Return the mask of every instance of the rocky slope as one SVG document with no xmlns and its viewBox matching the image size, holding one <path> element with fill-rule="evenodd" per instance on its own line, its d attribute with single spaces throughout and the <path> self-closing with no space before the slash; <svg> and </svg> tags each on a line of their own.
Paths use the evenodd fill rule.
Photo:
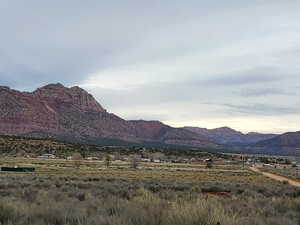
<svg viewBox="0 0 300 225">
<path fill-rule="evenodd" d="M 183 128 L 196 133 L 197 133 L 210 139 L 215 142 L 220 144 L 233 145 L 247 145 L 256 143 L 260 141 L 270 139 L 275 137 L 277 135 L 273 134 L 262 134 L 253 132 L 245 134 L 241 132 L 235 130 L 228 127 L 223 127 L 214 129 L 210 129 L 194 127 L 185 127 Z"/>
<path fill-rule="evenodd" d="M 296 132 L 289 132 L 270 139 L 258 142 L 258 143 L 254 146 L 264 150 L 264 152 L 270 152 L 274 154 L 281 154 L 296 155 L 300 156 L 300 131 Z"/>
<path fill-rule="evenodd" d="M 20 92 L 6 87 L 0 86 L 0 134 L 11 135 L 62 138 L 69 138 L 81 140 L 95 140 L 103 138 L 116 139 L 132 142 L 153 142 L 165 144 L 185 145 L 199 147 L 216 147 L 217 145 L 212 142 L 207 138 L 199 134 L 183 129 L 170 127 L 158 121 L 127 121 L 111 113 L 108 113 L 94 98 L 94 97 L 79 87 L 66 88 L 61 84 L 50 84 L 31 92 Z"/>
</svg>

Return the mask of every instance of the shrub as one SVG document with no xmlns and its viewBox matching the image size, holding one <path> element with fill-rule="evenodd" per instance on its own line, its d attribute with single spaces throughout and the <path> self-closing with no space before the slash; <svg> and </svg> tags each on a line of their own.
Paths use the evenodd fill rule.
<svg viewBox="0 0 300 225">
<path fill-rule="evenodd" d="M 174 205 L 172 209 L 167 216 L 167 223 L 165 224 L 172 225 L 189 225 L 193 224 L 202 225 L 215 225 L 219 224 L 226 225 L 235 225 L 239 224 L 238 220 L 236 215 L 232 213 L 226 213 L 222 205 L 214 200 L 204 201 L 206 200 L 197 200 L 196 202 L 188 203 L 183 203 L 178 205 Z"/>
</svg>

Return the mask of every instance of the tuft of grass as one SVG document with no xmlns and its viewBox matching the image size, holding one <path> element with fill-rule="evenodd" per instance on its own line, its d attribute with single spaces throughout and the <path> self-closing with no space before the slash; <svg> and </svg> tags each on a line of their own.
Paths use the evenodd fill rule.
<svg viewBox="0 0 300 225">
<path fill-rule="evenodd" d="M 232 212 L 226 212 L 223 206 L 217 201 L 215 199 L 211 200 L 199 200 L 199 199 L 194 202 L 191 202 L 179 204 L 174 204 L 168 214 L 166 218 L 167 222 L 166 224 L 171 225 L 188 225 L 192 224 L 203 225 L 235 225 L 240 224 L 238 218 L 237 220 L 237 215 Z"/>
</svg>

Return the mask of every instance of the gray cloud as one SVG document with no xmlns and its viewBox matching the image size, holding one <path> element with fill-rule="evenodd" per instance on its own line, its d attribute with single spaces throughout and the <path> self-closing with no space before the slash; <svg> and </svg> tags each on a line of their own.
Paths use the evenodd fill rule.
<svg viewBox="0 0 300 225">
<path fill-rule="evenodd" d="M 32 90 L 44 84 L 61 82 L 68 86 L 79 85 L 88 89 L 108 110 L 130 119 L 136 118 L 159 119 L 173 123 L 178 123 L 189 118 L 191 123 L 204 117 L 208 121 L 217 120 L 221 124 L 230 126 L 230 117 L 244 116 L 249 120 L 249 115 L 255 115 L 252 120 L 260 120 L 260 115 L 272 115 L 277 117 L 294 114 L 298 112 L 294 105 L 299 104 L 299 90 L 288 88 L 300 82 L 299 50 L 300 46 L 299 13 L 300 5 L 298 1 L 257 0 L 247 1 L 230 0 L 225 2 L 216 1 L 192 0 L 187 3 L 181 0 L 151 1 L 128 0 L 122 1 L 71 0 L 61 1 L 56 0 L 43 2 L 37 0 L 27 1 L 1 1 L 0 28 L 1 26 L 0 49 L 0 85 L 6 85 L 23 90 Z M 277 103 L 284 106 L 270 105 Z"/>
<path fill-rule="evenodd" d="M 296 114 L 296 115 L 300 113 L 300 108 L 294 107 L 280 106 L 276 105 L 264 104 L 242 105 L 228 104 L 224 104 L 224 106 L 229 108 L 229 111 L 234 111 L 240 113 L 251 115 L 291 115 Z"/>
<path fill-rule="evenodd" d="M 263 96 L 280 95 L 291 95 L 295 94 L 279 88 L 253 88 L 251 89 L 245 89 L 241 90 L 239 94 L 243 97 L 258 97 Z"/>
<path fill-rule="evenodd" d="M 273 69 L 271 68 L 260 68 L 256 69 L 251 70 L 253 71 L 240 72 L 242 73 L 231 75 L 233 74 L 227 75 L 227 74 L 216 76 L 212 78 L 206 79 L 205 84 L 213 86 L 222 86 L 249 85 L 265 83 L 269 83 L 279 81 L 284 79 L 286 78 L 282 75 L 276 74 L 269 74 L 271 73 Z"/>
</svg>

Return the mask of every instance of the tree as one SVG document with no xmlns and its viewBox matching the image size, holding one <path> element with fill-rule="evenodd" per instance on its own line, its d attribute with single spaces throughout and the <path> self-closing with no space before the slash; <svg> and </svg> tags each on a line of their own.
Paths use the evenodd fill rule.
<svg viewBox="0 0 300 225">
<path fill-rule="evenodd" d="M 213 160 L 211 159 L 207 159 L 205 160 L 206 164 L 206 168 L 207 168 L 209 169 L 213 167 Z"/>
<path fill-rule="evenodd" d="M 108 154 L 106 154 L 104 162 L 106 167 L 109 168 L 111 164 L 111 156 Z"/>
<path fill-rule="evenodd" d="M 151 154 L 150 158 L 152 162 L 155 160 L 162 160 L 166 158 L 164 154 L 159 152 L 157 152 L 152 154 Z"/>
<path fill-rule="evenodd" d="M 74 163 L 74 167 L 78 169 L 80 168 L 82 161 L 81 163 L 82 157 L 83 156 L 79 153 L 74 153 L 72 157 L 73 163 Z"/>
<path fill-rule="evenodd" d="M 85 159 L 87 156 L 87 154 L 85 150 L 81 148 L 80 151 L 80 153 L 83 159 Z"/>
<path fill-rule="evenodd" d="M 134 155 L 131 157 L 130 166 L 131 164 L 131 168 L 137 169 L 139 165 L 140 159 L 140 157 L 136 155 Z"/>
</svg>

